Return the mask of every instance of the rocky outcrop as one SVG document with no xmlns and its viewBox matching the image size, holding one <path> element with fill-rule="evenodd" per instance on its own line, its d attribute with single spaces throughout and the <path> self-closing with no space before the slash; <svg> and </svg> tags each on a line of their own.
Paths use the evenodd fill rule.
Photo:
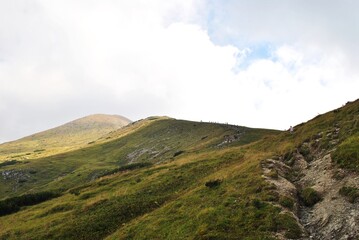
<svg viewBox="0 0 359 240">
<path fill-rule="evenodd" d="M 313 161 L 305 171 L 303 171 L 304 175 L 296 184 L 298 187 L 310 186 L 319 192 L 323 200 L 316 204 L 311 208 L 301 206 L 299 213 L 300 222 L 306 229 L 308 234 L 311 239 L 333 239 L 337 240 L 356 239 L 359 235 L 359 202 L 350 203 L 349 201 L 339 194 L 340 189 L 347 186 L 359 187 L 359 177 L 355 174 L 337 168 L 331 160 L 330 154 L 328 154 L 323 157 Z M 339 172 L 343 178 L 337 176 Z"/>
<path fill-rule="evenodd" d="M 332 161 L 331 154 L 338 143 L 337 137 L 340 130 L 336 125 L 334 129 L 324 133 L 319 133 L 311 139 L 304 142 L 294 151 L 278 157 L 262 161 L 263 177 L 271 184 L 276 186 L 276 190 L 280 195 L 289 197 L 295 201 L 293 209 L 285 209 L 285 211 L 291 211 L 296 217 L 298 224 L 303 230 L 303 236 L 299 239 L 332 240 L 346 240 L 359 238 L 359 201 L 356 200 L 350 201 L 339 193 L 344 187 L 350 187 L 353 189 L 359 189 L 359 176 L 357 173 L 341 169 Z M 306 188 L 310 188 L 320 196 L 321 200 L 312 206 L 306 206 L 300 193 Z M 325 148 L 323 148 L 323 135 L 325 138 Z"/>
</svg>

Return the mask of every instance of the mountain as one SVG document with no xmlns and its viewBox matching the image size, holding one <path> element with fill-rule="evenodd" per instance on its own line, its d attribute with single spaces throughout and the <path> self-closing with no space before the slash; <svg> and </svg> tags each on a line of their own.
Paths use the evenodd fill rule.
<svg viewBox="0 0 359 240">
<path fill-rule="evenodd" d="M 96 179 L 106 173 L 124 165 L 145 162 L 158 165 L 166 162 L 175 160 L 179 156 L 202 152 L 213 151 L 231 145 L 242 145 L 260 139 L 263 135 L 277 133 L 273 130 L 254 129 L 229 125 L 206 123 L 200 123 L 173 119 L 165 117 L 152 117 L 130 124 L 116 131 L 111 132 L 92 144 L 88 144 L 83 148 L 34 160 L 20 161 L 14 163 L 3 167 L 4 171 L 9 175 L 0 180 L 0 196 L 13 196 L 32 191 L 74 187 Z"/>
<path fill-rule="evenodd" d="M 153 117 L 132 123 L 108 134 L 93 143 L 76 150 L 42 158 L 0 165 L 0 239 L 357 239 L 359 235 L 359 99 L 342 107 L 316 117 L 295 127 L 293 132 L 246 128 L 239 126 L 179 120 L 163 117 Z"/>
<path fill-rule="evenodd" d="M 94 114 L 94 115 L 87 116 L 70 122 L 55 128 L 28 136 L 18 140 L 6 143 L 0 145 L 0 160 L 20 160 L 37 158 L 51 155 L 70 150 L 76 149 L 97 140 L 97 139 L 110 132 L 125 126 L 131 122 L 130 120 L 124 117 L 117 115 Z"/>
</svg>

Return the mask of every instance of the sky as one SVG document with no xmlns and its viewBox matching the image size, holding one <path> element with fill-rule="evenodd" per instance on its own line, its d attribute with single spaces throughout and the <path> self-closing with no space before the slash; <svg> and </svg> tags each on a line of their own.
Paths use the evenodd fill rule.
<svg viewBox="0 0 359 240">
<path fill-rule="evenodd" d="M 95 113 L 118 114 L 134 120 L 161 115 L 182 119 L 228 123 L 244 126 L 277 129 L 283 130 L 359 98 L 359 13 L 359 1 L 353 0 L 221 0 L 116 0 L 0 0 L 0 142 L 10 141 L 30 134 L 60 125 L 71 120 Z"/>
</svg>

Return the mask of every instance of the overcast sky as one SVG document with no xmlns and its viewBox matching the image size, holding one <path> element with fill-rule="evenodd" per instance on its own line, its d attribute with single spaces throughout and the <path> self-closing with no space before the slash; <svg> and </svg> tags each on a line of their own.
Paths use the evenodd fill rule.
<svg viewBox="0 0 359 240">
<path fill-rule="evenodd" d="M 134 120 L 154 115 L 165 115 L 182 119 L 224 122 L 253 127 L 284 129 L 308 120 L 320 114 L 338 107 L 359 97 L 359 1 L 353 0 L 221 0 L 182 0 L 0 0 L 0 142 L 12 140 L 94 113 L 119 114 Z"/>
</svg>

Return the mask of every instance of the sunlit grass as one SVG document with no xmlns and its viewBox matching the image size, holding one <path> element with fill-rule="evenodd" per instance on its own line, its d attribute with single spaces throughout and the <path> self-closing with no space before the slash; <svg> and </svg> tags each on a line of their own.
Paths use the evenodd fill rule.
<svg viewBox="0 0 359 240">
<path fill-rule="evenodd" d="M 16 193 L 0 179 L 2 197 L 16 195 L 22 192 L 28 192 L 58 189 L 62 191 L 63 196 L 36 205 L 23 208 L 18 212 L 0 218 L 0 239 L 207 239 L 275 239 L 274 233 L 281 232 L 288 238 L 298 238 L 301 234 L 301 230 L 292 216 L 282 210 L 293 208 L 293 201 L 278 195 L 273 188 L 262 177 L 261 160 L 275 156 L 283 156 L 301 147 L 304 142 L 312 143 L 315 139 L 320 139 L 316 147 L 336 152 L 343 156 L 351 149 L 355 152 L 357 139 L 359 103 L 352 103 L 341 109 L 319 116 L 305 124 L 295 127 L 294 133 L 257 129 L 252 129 L 215 124 L 190 122 L 171 119 L 148 119 L 128 127 L 121 131 L 109 134 L 109 139 L 103 139 L 82 149 L 45 158 L 36 159 L 25 163 L 3 166 L 0 170 L 7 169 L 35 170 L 34 179 L 23 182 Z M 222 144 L 229 137 L 239 132 L 243 133 L 239 140 Z M 138 162 L 151 162 L 137 168 L 130 165 Z M 217 183 L 209 186 L 208 181 Z M 331 141 L 339 142 L 332 145 Z"/>
</svg>

